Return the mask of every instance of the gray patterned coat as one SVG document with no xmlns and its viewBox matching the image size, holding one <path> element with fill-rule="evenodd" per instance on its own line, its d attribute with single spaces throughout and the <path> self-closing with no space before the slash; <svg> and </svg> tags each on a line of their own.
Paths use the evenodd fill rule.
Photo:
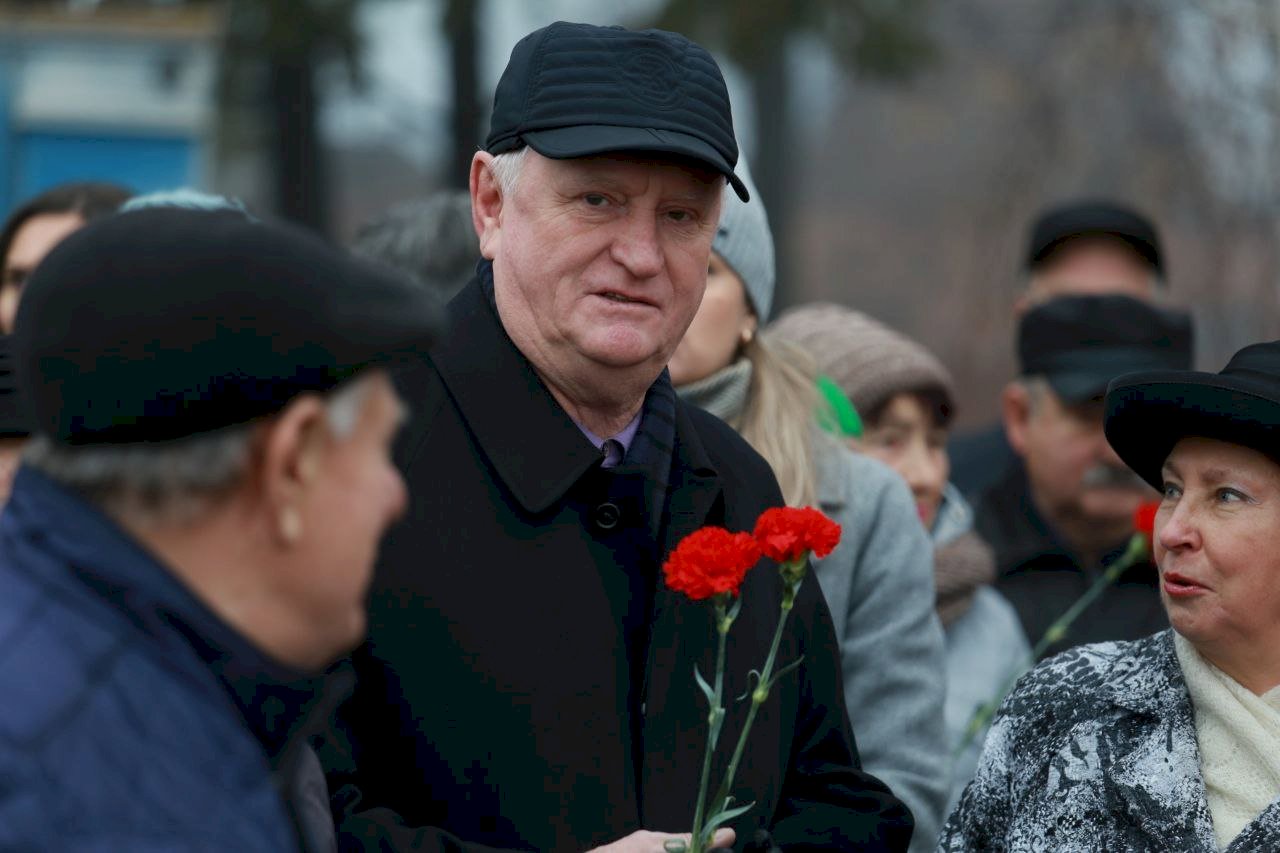
<svg viewBox="0 0 1280 853">
<path fill-rule="evenodd" d="M 960 851 L 1089 851 L 1095 853 L 1118 851 L 1217 851 L 1203 783 L 1191 703 L 1174 650 L 1171 630 L 1138 641 L 1081 646 L 1046 661 L 1024 677 L 1003 704 L 989 734 L 976 775 L 944 829 L 938 851 L 953 853 Z M 1280 850 L 1280 798 L 1253 820 L 1227 849 L 1231 853 Z"/>
</svg>

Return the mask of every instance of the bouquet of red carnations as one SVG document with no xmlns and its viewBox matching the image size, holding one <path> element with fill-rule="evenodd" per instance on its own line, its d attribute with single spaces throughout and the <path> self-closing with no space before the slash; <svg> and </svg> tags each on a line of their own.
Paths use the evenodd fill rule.
<svg viewBox="0 0 1280 853">
<path fill-rule="evenodd" d="M 753 534 L 732 532 L 720 527 L 703 527 L 684 538 L 671 553 L 663 567 L 666 585 L 696 601 L 711 600 L 718 639 L 715 671 L 711 683 L 694 667 L 695 680 L 709 704 L 709 729 L 692 828 L 692 839 L 686 853 L 704 853 L 716 829 L 751 808 L 753 803 L 734 805 L 730 791 L 756 712 L 767 699 L 774 684 L 801 663 L 799 659 L 773 672 L 786 621 L 807 569 L 810 554 L 823 558 L 839 544 L 840 526 L 814 508 L 774 508 L 761 514 Z M 784 584 L 779 622 L 762 670 L 752 672 L 756 679 L 746 720 L 724 777 L 711 800 L 707 801 L 713 757 L 725 715 L 723 691 L 727 635 L 742 606 L 738 594 L 746 574 L 763 556 L 777 563 Z"/>
</svg>

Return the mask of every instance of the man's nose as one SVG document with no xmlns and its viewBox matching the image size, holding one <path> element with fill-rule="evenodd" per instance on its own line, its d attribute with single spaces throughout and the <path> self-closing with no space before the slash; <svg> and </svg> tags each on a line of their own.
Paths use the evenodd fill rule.
<svg viewBox="0 0 1280 853">
<path fill-rule="evenodd" d="M 650 278 L 660 273 L 663 265 L 663 258 L 659 241 L 658 224 L 652 211 L 635 211 L 621 224 L 612 246 L 612 256 L 616 262 L 627 268 L 635 278 Z"/>
</svg>

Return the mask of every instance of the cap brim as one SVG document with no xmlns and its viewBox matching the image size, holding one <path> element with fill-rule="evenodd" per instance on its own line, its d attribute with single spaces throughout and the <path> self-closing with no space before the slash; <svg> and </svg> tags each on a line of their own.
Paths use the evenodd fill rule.
<svg viewBox="0 0 1280 853">
<path fill-rule="evenodd" d="M 1088 372 L 1056 372 L 1043 375 L 1045 379 L 1060 399 L 1069 404 L 1077 404 L 1099 399 L 1105 394 L 1109 382 L 1114 374 L 1100 374 Z"/>
<path fill-rule="evenodd" d="M 1171 451 L 1182 438 L 1196 436 L 1216 439 L 1257 449 L 1274 457 L 1280 448 L 1280 400 L 1275 399 L 1270 391 L 1244 378 L 1185 371 L 1154 371 L 1118 376 L 1108 387 L 1106 398 L 1105 433 L 1109 442 L 1123 461 L 1143 479 L 1158 490 L 1162 488 L 1162 469 Z"/>
<path fill-rule="evenodd" d="M 661 129 L 603 125 L 579 125 L 570 127 L 524 132 L 520 136 L 529 146 L 543 156 L 553 159 L 568 159 L 624 151 L 664 153 L 686 157 L 702 162 L 725 177 L 743 202 L 749 201 L 750 195 L 743 181 L 734 174 L 733 168 L 716 149 L 701 139 L 684 133 Z"/>
</svg>

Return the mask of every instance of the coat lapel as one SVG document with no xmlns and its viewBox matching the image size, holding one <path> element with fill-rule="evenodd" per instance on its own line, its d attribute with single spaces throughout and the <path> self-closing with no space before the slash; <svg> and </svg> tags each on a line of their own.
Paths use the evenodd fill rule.
<svg viewBox="0 0 1280 853">
<path fill-rule="evenodd" d="M 667 826 L 686 831 L 691 823 L 706 738 L 706 702 L 695 686 L 693 667 L 695 662 L 709 680 L 714 669 L 715 638 L 711 604 L 691 601 L 667 588 L 660 578 L 655 598 L 654 617 L 646 678 L 644 735 L 646 760 L 642 773 L 642 820 L 646 826 Z M 663 559 L 682 538 L 705 524 L 724 524 L 722 484 L 681 402 L 676 404 L 676 438 L 661 555 Z"/>
<path fill-rule="evenodd" d="M 1167 630 L 1156 642 L 1143 647 L 1148 653 L 1118 662 L 1110 678 L 1114 705 L 1131 717 L 1112 727 L 1120 736 L 1099 744 L 1100 776 L 1107 788 L 1112 808 L 1127 814 L 1142 838 L 1130 841 L 1148 849 L 1211 850 L 1217 849 L 1207 805 L 1191 705 L 1173 647 L 1172 632 Z"/>
<path fill-rule="evenodd" d="M 490 279 L 483 276 L 463 290 L 450 305 L 453 332 L 432 353 L 432 359 L 446 387 L 490 464 L 523 508 L 532 513 L 542 512 L 559 500 L 600 458 L 600 453 L 561 408 L 526 359 L 508 337 L 489 298 Z"/>
</svg>

